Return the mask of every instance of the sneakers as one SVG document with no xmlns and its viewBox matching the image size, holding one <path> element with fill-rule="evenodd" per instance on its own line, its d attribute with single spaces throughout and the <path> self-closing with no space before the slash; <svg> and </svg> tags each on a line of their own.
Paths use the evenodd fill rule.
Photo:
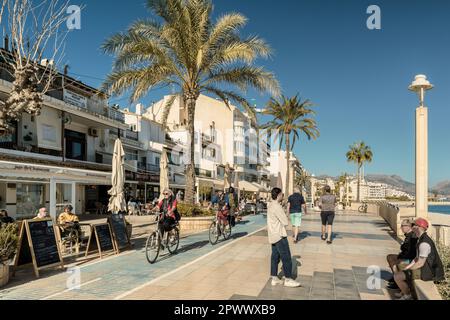
<svg viewBox="0 0 450 320">
<path fill-rule="evenodd" d="M 399 288 L 398 285 L 394 282 L 389 282 L 386 287 L 389 289 L 396 290 L 400 289 Z"/>
<path fill-rule="evenodd" d="M 402 298 L 403 297 L 403 293 L 401 292 L 398 292 L 394 293 L 394 296 L 397 298 Z"/>
<path fill-rule="evenodd" d="M 283 284 L 283 281 L 277 277 L 272 277 L 272 281 L 271 282 L 272 286 L 277 286 L 275 285 Z"/>
<path fill-rule="evenodd" d="M 412 295 L 403 295 L 402 297 L 397 300 L 413 300 Z"/>
<path fill-rule="evenodd" d="M 298 282 L 292 279 L 286 278 L 288 279 L 285 279 L 284 285 L 285 287 L 289 287 L 293 288 L 295 287 L 299 287 L 301 286 L 300 282 Z"/>
</svg>

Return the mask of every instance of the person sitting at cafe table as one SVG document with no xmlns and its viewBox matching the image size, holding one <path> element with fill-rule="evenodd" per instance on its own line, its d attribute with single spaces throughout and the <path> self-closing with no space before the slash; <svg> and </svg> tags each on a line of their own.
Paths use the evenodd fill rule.
<svg viewBox="0 0 450 320">
<path fill-rule="evenodd" d="M 79 222 L 79 218 L 72 212 L 73 208 L 71 205 L 66 205 L 64 208 L 64 212 L 59 215 L 58 219 L 58 223 L 60 226 L 64 234 L 66 234 L 72 230 L 73 229 L 79 230 L 80 229 Z"/>
<path fill-rule="evenodd" d="M 8 214 L 6 210 L 0 210 L 0 224 L 4 223 L 5 224 L 14 223 L 14 219 L 13 218 L 8 216 Z"/>
<path fill-rule="evenodd" d="M 40 208 L 37 215 L 33 218 L 33 220 L 44 219 L 48 218 L 48 212 L 47 208 L 43 207 L 44 208 Z"/>
</svg>

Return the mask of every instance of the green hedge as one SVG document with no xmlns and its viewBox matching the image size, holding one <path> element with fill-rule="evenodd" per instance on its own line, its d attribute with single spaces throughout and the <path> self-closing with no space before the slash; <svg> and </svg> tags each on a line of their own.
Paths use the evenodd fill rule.
<svg viewBox="0 0 450 320">
<path fill-rule="evenodd" d="M 209 210 L 195 205 L 192 205 L 184 203 L 179 203 L 177 206 L 178 212 L 180 213 L 181 217 L 199 217 L 210 216 L 214 216 L 214 212 L 213 210 Z"/>
<path fill-rule="evenodd" d="M 450 300 L 450 247 L 442 245 L 438 245 L 439 254 L 441 258 L 444 267 L 445 275 L 445 280 L 437 284 L 438 289 L 441 295 L 444 300 Z"/>
<path fill-rule="evenodd" d="M 17 224 L 13 223 L 11 224 L 2 224 L 0 228 L 0 263 L 5 263 L 9 260 L 13 258 L 16 252 L 18 239 L 18 228 Z"/>
</svg>

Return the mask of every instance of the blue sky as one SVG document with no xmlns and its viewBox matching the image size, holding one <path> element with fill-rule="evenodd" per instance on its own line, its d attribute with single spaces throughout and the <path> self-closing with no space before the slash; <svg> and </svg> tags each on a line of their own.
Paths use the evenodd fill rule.
<svg viewBox="0 0 450 320">
<path fill-rule="evenodd" d="M 271 45 L 275 53 L 271 60 L 258 62 L 276 74 L 286 95 L 300 94 L 316 103 L 317 119 L 321 133 L 320 139 L 313 142 L 302 140 L 295 146 L 295 151 L 309 171 L 317 174 L 337 175 L 343 172 L 355 172 L 355 166 L 346 162 L 345 155 L 349 145 L 358 140 L 363 140 L 373 148 L 374 161 L 366 167 L 366 173 L 397 174 L 410 181 L 414 181 L 414 114 L 418 101 L 417 97 L 406 89 L 416 74 L 426 74 L 435 87 L 425 98 L 429 109 L 429 160 L 431 185 L 450 178 L 449 118 L 450 84 L 450 2 L 438 0 L 421 1 L 413 0 L 368 1 L 362 0 L 310 0 L 306 1 L 270 0 L 214 0 L 215 16 L 232 11 L 241 12 L 249 18 L 248 26 L 243 30 L 243 35 L 257 34 Z M 98 86 L 111 69 L 112 58 L 101 53 L 99 46 L 109 35 L 124 30 L 136 19 L 150 16 L 144 5 L 146 0 L 131 0 L 121 3 L 103 0 L 84 0 L 85 9 L 82 14 L 82 29 L 70 34 L 66 48 L 65 60 L 70 66 L 70 71 L 87 83 Z M 381 7 L 382 30 L 369 30 L 366 26 L 366 8 L 373 3 Z M 246 95 L 262 108 L 268 100 L 268 96 L 250 92 Z M 159 100 L 166 91 L 156 91 L 151 93 L 142 101 L 147 104 Z M 116 100 L 124 107 L 128 107 L 128 100 Z"/>
</svg>

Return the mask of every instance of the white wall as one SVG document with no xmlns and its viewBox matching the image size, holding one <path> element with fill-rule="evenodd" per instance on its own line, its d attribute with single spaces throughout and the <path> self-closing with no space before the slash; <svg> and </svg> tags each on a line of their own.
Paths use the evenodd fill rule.
<svg viewBox="0 0 450 320">
<path fill-rule="evenodd" d="M 36 118 L 37 131 L 38 145 L 39 147 L 44 148 L 56 150 L 62 150 L 61 143 L 61 137 L 62 121 L 60 115 L 60 111 L 55 109 L 44 106 L 41 110 L 41 114 Z"/>
</svg>

